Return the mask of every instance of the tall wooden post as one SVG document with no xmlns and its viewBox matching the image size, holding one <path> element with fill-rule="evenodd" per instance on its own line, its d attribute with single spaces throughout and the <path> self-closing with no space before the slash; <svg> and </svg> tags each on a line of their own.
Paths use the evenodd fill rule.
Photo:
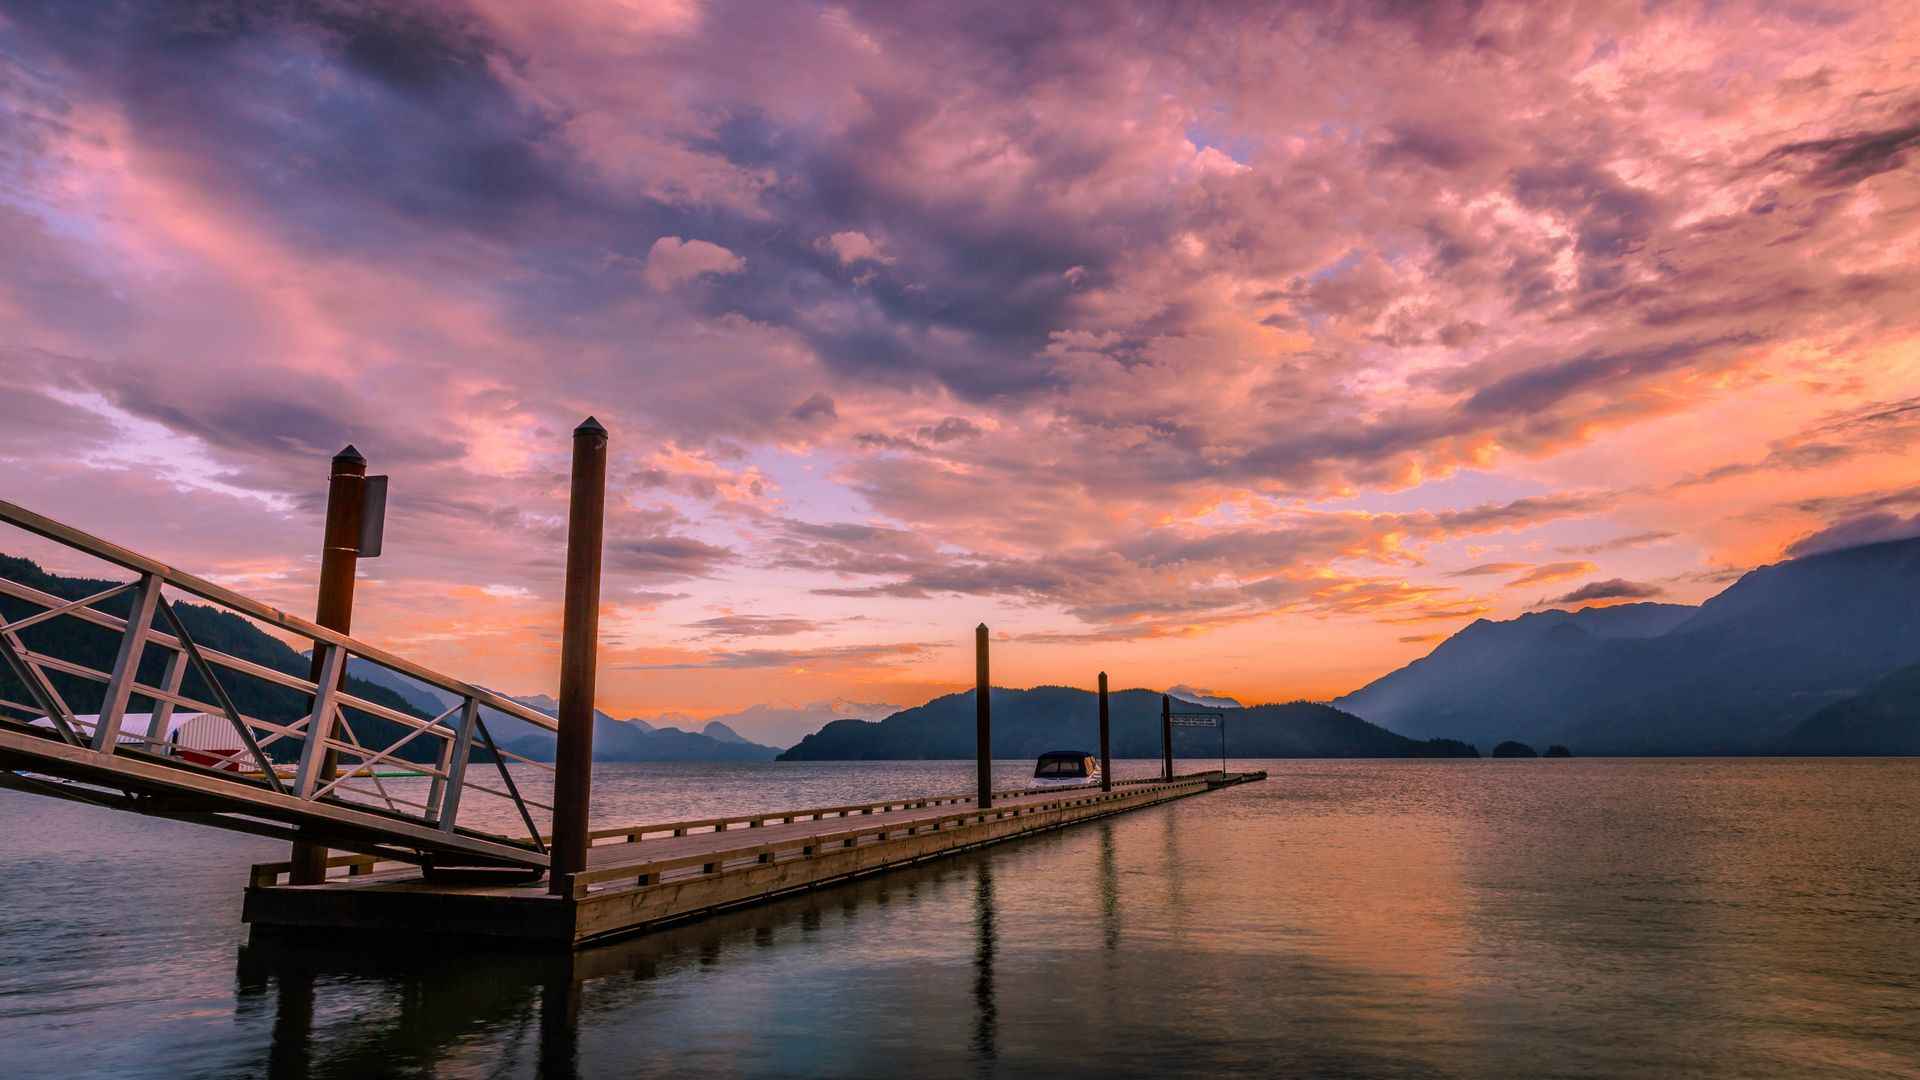
<svg viewBox="0 0 1920 1080">
<path fill-rule="evenodd" d="M 329 483 L 317 607 L 315 623 L 345 635 L 350 632 L 367 461 L 351 443 L 332 459 Z M 299 839 L 293 844 L 289 882 L 298 885 L 320 884 L 325 881 L 326 846 Z M 337 752 L 330 747 L 324 748 L 318 774 L 320 786 L 331 780 L 337 769 Z M 323 649 L 315 645 L 309 677 L 317 683 L 322 675 Z M 330 721 L 325 732 L 310 732 L 310 737 L 332 737 L 335 732 Z M 342 664 L 339 677 L 343 685 L 347 672 Z"/>
<path fill-rule="evenodd" d="M 1163 694 L 1161 714 L 1163 742 L 1163 780 L 1173 779 L 1173 757 L 1170 695 Z"/>
<path fill-rule="evenodd" d="M 976 666 L 977 806 L 982 809 L 988 808 L 992 805 L 990 683 L 988 649 L 988 627 L 983 623 L 976 627 Z"/>
<path fill-rule="evenodd" d="M 570 895 L 570 875 L 586 869 L 596 682 L 597 627 L 600 590 L 608 431 L 591 416 L 574 430 L 560 677 L 551 860 L 549 891 L 555 895 Z"/>
<path fill-rule="evenodd" d="M 1108 676 L 1103 670 L 1098 677 L 1098 696 L 1099 738 L 1102 784 L 1102 791 L 1111 791 L 1113 778 L 1110 754 Z"/>
</svg>

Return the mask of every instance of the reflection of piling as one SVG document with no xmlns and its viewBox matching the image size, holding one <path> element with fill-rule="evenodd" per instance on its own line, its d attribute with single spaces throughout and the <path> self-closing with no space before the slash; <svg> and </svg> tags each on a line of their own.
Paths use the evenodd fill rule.
<svg viewBox="0 0 1920 1080">
<path fill-rule="evenodd" d="M 1103 792 L 1112 790 L 1112 769 L 1110 756 L 1108 679 L 1107 672 L 1101 671 L 1098 677 L 1098 696 L 1099 742 Z"/>
<path fill-rule="evenodd" d="M 586 869 L 596 674 L 597 623 L 599 606 L 608 432 L 591 416 L 574 430 L 556 755 L 550 890 L 554 895 L 570 895 L 569 875 Z"/>
<path fill-rule="evenodd" d="M 992 787 L 990 742 L 991 734 L 990 683 L 988 649 L 988 627 L 982 622 L 976 630 L 977 807 L 984 809 L 992 805 L 991 793 Z"/>
<path fill-rule="evenodd" d="M 994 964 L 997 943 L 994 888 L 989 861 L 981 858 L 976 864 L 975 911 L 976 946 L 974 994 L 976 1011 L 973 1049 L 981 1064 L 991 1063 L 997 1057 L 997 1007 L 995 993 Z"/>
<path fill-rule="evenodd" d="M 1121 910 L 1116 846 L 1111 821 L 1102 821 L 1100 825 L 1098 876 L 1104 948 L 1110 954 L 1117 953 L 1121 935 Z"/>
<path fill-rule="evenodd" d="M 1161 705 L 1161 721 L 1163 741 L 1163 769 L 1162 778 L 1170 781 L 1173 777 L 1173 757 L 1170 695 L 1163 694 Z"/>
<path fill-rule="evenodd" d="M 579 1076 L 578 1036 L 581 996 L 580 980 L 570 977 L 549 978 L 542 986 L 540 995 L 539 1056 L 538 1075 L 542 1077 L 569 1078 Z"/>
<path fill-rule="evenodd" d="M 316 624 L 346 635 L 350 630 L 366 477 L 367 460 L 350 444 L 331 460 L 316 620 Z M 302 840 L 292 845 L 290 884 L 311 885 L 325 881 L 326 846 Z M 326 785 L 337 773 L 337 751 L 326 745 L 320 762 L 317 787 Z M 317 683 L 322 677 L 323 649 L 315 647 L 309 677 Z M 330 739 L 335 733 L 330 713 L 322 736 Z M 344 686 L 346 672 L 343 664 L 339 675 Z"/>
</svg>

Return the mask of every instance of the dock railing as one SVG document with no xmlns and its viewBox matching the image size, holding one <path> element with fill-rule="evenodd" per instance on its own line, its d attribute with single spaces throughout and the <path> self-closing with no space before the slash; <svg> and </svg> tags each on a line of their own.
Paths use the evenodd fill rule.
<svg viewBox="0 0 1920 1080">
<path fill-rule="evenodd" d="M 768 826 L 840 818 L 849 819 L 931 807 L 972 805 L 977 796 L 967 793 L 885 800 L 765 813 L 730 815 L 597 829 L 589 834 L 593 847 L 599 848 L 722 832 L 752 830 Z M 1106 794 L 1095 788 L 1065 790 L 1048 808 L 1123 797 L 1170 785 L 1182 786 L 1223 776 L 1218 770 L 1179 775 L 1171 782 L 1155 777 L 1115 780 L 1115 791 Z M 379 865 L 401 866 L 400 862 L 363 855 L 350 855 L 331 858 L 326 865 L 334 876 L 359 877 L 373 874 Z M 292 867 L 288 861 L 253 864 L 249 881 L 259 888 L 283 884 Z M 993 818 L 1028 813 L 1034 804 L 1016 804 L 983 812 L 957 811 L 938 820 L 949 825 L 972 818 Z M 629 865 L 616 869 L 594 869 L 574 878 L 578 889 L 608 881 L 640 876 Z M 837 841 L 848 835 L 868 837 L 905 827 L 866 826 L 831 835 Z M 743 840 L 741 847 L 724 852 L 725 861 L 757 856 L 763 848 Z M 993 792 L 996 799 L 1035 795 L 1032 789 L 1010 788 Z M 772 845 L 769 850 L 790 852 L 809 845 L 797 840 Z M 677 865 L 691 866 L 703 860 L 684 860 Z"/>
<path fill-rule="evenodd" d="M 0 499 L 0 522 L 128 572 L 133 578 L 87 596 L 67 599 L 0 576 L 0 594 L 39 609 L 0 624 L 0 660 L 30 701 L 0 699 L 0 726 L 106 757 L 124 756 L 185 771 L 211 796 L 240 784 L 315 807 L 348 807 L 416 827 L 396 834 L 394 844 L 439 834 L 487 839 L 528 853 L 512 860 L 529 866 L 544 864 L 546 843 L 531 811 L 552 808 L 521 793 L 507 762 L 552 772 L 552 766 L 498 746 L 485 725 L 482 708 L 552 731 L 555 719 L 494 692 L 451 678 L 348 635 L 340 634 Z M 193 639 L 167 592 L 183 594 L 255 623 L 270 634 L 311 646 L 320 678 L 310 679 L 208 648 Z M 454 704 L 426 719 L 345 691 L 346 664 L 354 657 L 416 681 Z M 77 620 L 119 635 L 114 662 L 106 669 L 33 648 L 23 633 L 58 619 Z M 183 756 L 169 740 L 170 721 L 182 709 L 225 718 L 234 741 L 216 752 Z M 230 690 L 240 679 L 292 691 L 308 702 L 297 714 L 266 718 L 241 711 Z M 472 794 L 505 801 L 518 811 L 521 837 L 460 826 L 461 811 Z M 430 778 L 421 799 L 390 790 L 378 770 L 401 764 Z M 81 720 L 59 687 L 99 684 L 98 714 Z M 145 732 L 125 731 L 128 705 L 141 697 L 153 703 Z M 142 660 L 150 648 L 164 654 L 157 681 L 142 681 Z M 129 618 L 101 611 L 102 602 L 130 595 Z M 184 693 L 190 671 L 205 698 Z M 337 775 L 325 773 L 329 749 L 339 757 Z M 6 768 L 34 771 L 10 758 Z"/>
<path fill-rule="evenodd" d="M 620 882 L 629 887 L 641 888 L 660 883 L 664 877 L 677 871 L 698 875 L 713 875 L 749 866 L 769 864 L 787 858 L 810 859 L 829 851 L 856 847 L 865 842 L 880 842 L 897 836 L 909 836 L 1075 808 L 1134 800 L 1141 796 L 1202 784 L 1215 772 L 1174 778 L 1171 782 L 1154 777 L 1124 791 L 1103 792 L 1097 788 L 1076 789 L 1053 798 L 958 811 L 929 818 L 855 825 L 846 829 L 676 857 L 668 857 L 590 869 L 570 875 L 572 896 L 577 900 L 589 896 L 594 886 Z M 893 805 L 896 810 L 936 804 L 936 800 L 915 800 Z M 939 799 L 943 803 L 974 803 L 975 795 Z M 1016 790 L 997 794 L 1031 796 L 1033 791 Z M 806 818 L 805 812 L 789 816 Z M 813 817 L 817 821 L 832 814 Z"/>
</svg>

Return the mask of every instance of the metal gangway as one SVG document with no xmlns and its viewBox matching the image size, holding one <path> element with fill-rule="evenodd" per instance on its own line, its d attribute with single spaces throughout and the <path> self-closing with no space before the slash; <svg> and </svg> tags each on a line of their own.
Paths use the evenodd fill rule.
<svg viewBox="0 0 1920 1080">
<path fill-rule="evenodd" d="M 549 853 L 533 813 L 553 808 L 522 790 L 508 764 L 553 773 L 553 766 L 499 746 L 485 723 L 485 709 L 555 732 L 555 719 L 494 692 L 462 682 L 2 500 L 0 552 L 15 529 L 132 574 L 131 579 L 76 599 L 57 596 L 0 574 L 0 594 L 36 609 L 0 625 L 0 659 L 29 700 L 0 699 L 0 787 L 436 867 L 503 867 L 538 873 L 549 867 Z M 307 678 L 206 647 L 191 636 L 169 593 L 245 619 L 282 642 L 311 644 L 317 678 Z M 397 673 L 454 704 L 427 719 L 347 692 L 344 678 L 350 657 Z M 107 670 L 30 646 L 25 632 L 57 620 L 76 620 L 118 635 L 116 657 Z M 170 734 L 182 709 L 221 719 L 232 737 L 225 753 L 182 753 Z M 244 679 L 294 692 L 305 700 L 297 715 L 260 716 L 241 711 L 232 691 Z M 98 714 L 77 715 L 67 698 L 91 683 L 101 686 Z M 130 730 L 128 706 L 138 698 L 153 702 L 144 730 Z M 165 656 L 157 682 L 141 681 L 142 661 L 152 649 Z M 101 603 L 130 595 L 128 618 L 100 610 Z M 382 779 L 402 764 L 426 785 Z M 211 701 L 182 693 L 190 671 Z M 499 821 L 519 826 L 497 832 Z"/>
</svg>

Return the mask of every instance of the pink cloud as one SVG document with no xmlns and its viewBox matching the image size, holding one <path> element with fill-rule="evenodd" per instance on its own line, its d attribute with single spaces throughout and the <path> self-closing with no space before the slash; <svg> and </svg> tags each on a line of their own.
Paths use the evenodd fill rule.
<svg viewBox="0 0 1920 1080">
<path fill-rule="evenodd" d="M 664 597 L 621 623 L 626 662 L 657 665 L 613 691 L 705 703 L 723 671 L 790 661 L 821 699 L 928 682 L 886 644 L 925 645 L 930 619 L 994 615 L 1055 657 L 1135 640 L 1183 680 L 1267 679 L 1251 698 L 1392 659 L 1408 645 L 1389 623 L 1515 612 L 1500 580 L 1676 581 L 1700 569 L 1907 526 L 1913 505 L 1872 501 L 1912 486 L 1919 99 L 1901 67 L 1917 25 L 1907 6 L 1587 5 L 1576 16 L 1530 4 L 1290 10 L 1259 20 L 1209 6 L 1144 19 L 1125 5 L 1022 12 L 921 7 L 558 4 L 534 19 L 519 5 L 490 1 L 419 8 L 378 3 L 169 27 L 114 9 L 12 17 L 19 77 L 0 86 L 0 177 L 15 196 L 0 212 L 0 367 L 0 454 L 27 497 L 109 533 L 181 521 L 151 542 L 299 604 L 326 455 L 352 440 L 395 476 L 393 551 L 374 596 L 438 634 L 480 624 L 524 644 L 538 635 L 481 607 L 508 597 L 533 621 L 552 602 L 570 425 L 592 412 L 614 429 L 614 588 Z M 717 611 L 777 611 L 821 628 L 796 650 L 687 650 L 683 627 Z M 1269 674 L 1236 675 L 1190 639 L 1245 645 L 1299 636 Z M 1498 490 L 1457 499 L 1447 485 L 1480 477 Z"/>
<path fill-rule="evenodd" d="M 665 290 L 706 275 L 724 275 L 737 273 L 745 267 L 745 260 L 720 246 L 703 240 L 667 236 L 655 241 L 647 254 L 644 273 L 646 280 L 656 289 Z"/>
</svg>

